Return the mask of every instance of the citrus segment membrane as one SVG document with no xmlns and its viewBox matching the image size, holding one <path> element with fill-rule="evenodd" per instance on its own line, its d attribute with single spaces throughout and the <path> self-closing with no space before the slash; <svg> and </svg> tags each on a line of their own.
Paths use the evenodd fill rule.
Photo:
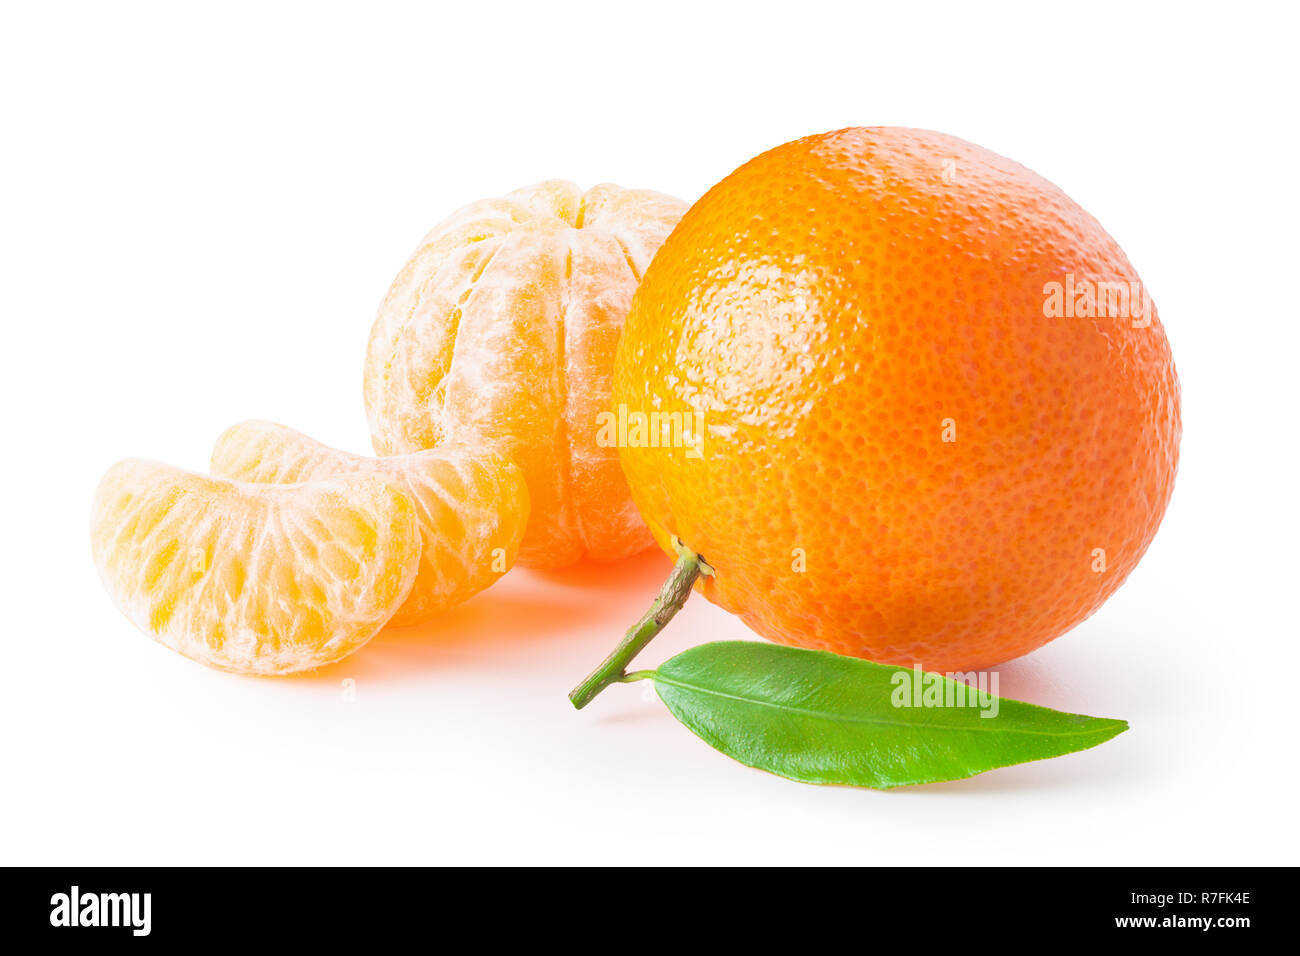
<svg viewBox="0 0 1300 956">
<path fill-rule="evenodd" d="M 271 422 L 251 420 L 231 427 L 217 440 L 211 457 L 212 474 L 249 482 L 286 483 L 309 481 L 337 475 L 370 475 L 389 481 L 415 504 L 421 547 L 418 573 L 410 594 L 390 622 L 396 626 L 416 624 L 478 593 L 498 579 L 516 560 L 528 520 L 529 494 L 520 468 L 499 453 L 452 443 L 427 451 L 379 458 L 357 455 L 326 446 L 291 428 Z"/>
<path fill-rule="evenodd" d="M 223 670 L 252 674 L 288 674 L 336 661 L 360 648 L 389 620 L 410 592 L 421 558 L 415 503 L 392 483 L 377 475 L 353 474 L 304 483 L 273 486 L 211 478 L 152 461 L 127 459 L 110 468 L 97 487 L 91 517 L 91 544 L 97 569 L 113 601 L 134 624 L 163 644 L 192 659 Z"/>
</svg>

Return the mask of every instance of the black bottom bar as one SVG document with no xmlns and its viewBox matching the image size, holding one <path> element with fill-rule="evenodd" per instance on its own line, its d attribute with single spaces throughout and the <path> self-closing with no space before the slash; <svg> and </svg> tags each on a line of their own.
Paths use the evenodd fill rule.
<svg viewBox="0 0 1300 956">
<path fill-rule="evenodd" d="M 540 880 L 536 873 L 440 872 L 417 869 L 9 869 L 3 926 L 11 937 L 76 937 L 79 942 L 200 942 L 207 944 L 281 940 L 305 943 L 407 943 L 416 938 L 438 947 L 474 933 L 483 945 L 516 938 L 534 945 L 578 945 L 599 951 L 620 948 L 632 940 L 673 939 L 692 945 L 711 938 L 772 944 L 787 937 L 811 949 L 847 934 L 866 951 L 882 941 L 901 940 L 922 949 L 1013 940 L 1022 932 L 1049 933 L 1067 939 L 1210 940 L 1231 945 L 1263 927 L 1277 932 L 1288 924 L 1281 884 L 1295 882 L 1283 869 L 1003 869 L 972 866 L 961 869 L 794 870 L 717 875 L 705 870 L 607 874 L 594 878 L 578 870 Z"/>
</svg>

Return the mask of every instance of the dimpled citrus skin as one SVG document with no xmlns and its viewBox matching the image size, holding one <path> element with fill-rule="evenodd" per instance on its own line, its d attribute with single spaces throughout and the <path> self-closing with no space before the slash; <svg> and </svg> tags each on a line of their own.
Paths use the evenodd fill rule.
<svg viewBox="0 0 1300 956">
<path fill-rule="evenodd" d="M 528 495 L 521 471 L 502 455 L 459 446 L 441 446 L 433 450 L 383 458 L 355 455 L 326 446 L 293 429 L 272 422 L 253 420 L 235 425 L 222 434 L 214 446 L 211 461 L 212 474 L 248 482 L 293 483 L 343 474 L 371 474 L 387 478 L 410 498 L 417 510 L 422 548 L 418 574 L 408 597 L 389 623 L 397 627 L 419 623 L 467 599 L 495 582 L 515 561 L 528 517 Z"/>
<path fill-rule="evenodd" d="M 1128 317 L 1046 317 L 1045 284 L 1067 279 L 1138 280 L 1122 251 L 1100 225 L 1052 184 L 1012 161 L 950 136 L 922 130 L 859 127 L 808 137 L 764 153 L 729 175 L 690 209 L 654 260 L 637 292 L 616 359 L 613 401 L 637 411 L 702 411 L 705 437 L 698 461 L 679 448 L 625 447 L 620 454 L 635 500 L 666 551 L 674 534 L 716 569 L 701 591 L 770 640 L 945 671 L 985 667 L 1027 653 L 1077 624 L 1099 607 L 1133 569 L 1157 530 L 1174 482 L 1180 433 L 1179 387 L 1163 327 L 1153 313 L 1144 329 Z"/>
<path fill-rule="evenodd" d="M 520 561 L 531 566 L 562 567 L 583 558 L 615 560 L 650 547 L 651 539 L 630 498 L 614 448 L 598 445 L 598 415 L 607 409 L 617 339 L 638 280 L 661 242 L 686 208 L 683 202 L 654 192 L 601 185 L 586 192 L 558 179 L 469 205 L 431 230 L 394 282 L 374 321 L 365 362 L 364 394 L 375 450 L 382 455 L 403 454 L 447 442 L 494 443 L 523 468 L 531 495 L 531 515 Z"/>
<path fill-rule="evenodd" d="M 203 476 L 155 462 L 128 458 L 107 471 L 96 491 L 91 520 L 92 551 L 100 576 L 115 603 L 137 627 L 185 656 L 218 669 L 250 674 L 288 674 L 339 660 L 365 644 L 388 621 L 407 596 L 419 565 L 420 545 L 414 504 L 383 477 L 352 475 L 296 485 L 254 485 Z"/>
</svg>

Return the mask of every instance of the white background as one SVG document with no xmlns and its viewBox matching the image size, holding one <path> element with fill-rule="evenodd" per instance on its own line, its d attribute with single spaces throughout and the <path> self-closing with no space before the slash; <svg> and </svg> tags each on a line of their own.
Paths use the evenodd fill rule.
<svg viewBox="0 0 1300 956">
<path fill-rule="evenodd" d="M 456 862 L 1048 864 L 1295 862 L 1295 807 L 1297 233 L 1296 24 L 1287 6 L 1049 4 L 654 3 L 260 4 L 5 4 L 0 22 L 0 331 L 4 420 L 3 678 L 0 705 L 0 860 L 40 864 Z M 1132 731 L 1089 752 L 946 784 L 885 793 L 798 785 L 732 764 L 675 723 L 641 685 L 613 688 L 579 715 L 564 696 L 648 603 L 668 565 L 660 555 L 545 576 L 521 570 L 422 632 L 383 634 L 350 660 L 303 679 L 246 679 L 202 669 L 137 634 L 104 595 L 90 560 L 86 524 L 93 486 L 114 460 L 136 454 L 202 470 L 215 435 L 244 417 L 274 418 L 340 447 L 368 450 L 359 379 L 368 326 L 387 284 L 425 230 L 454 207 L 547 177 L 650 187 L 692 199 L 753 154 L 806 133 L 876 123 L 942 129 L 1022 161 L 1057 183 L 1105 224 L 1137 265 L 1165 320 L 1184 387 L 1185 438 L 1179 482 L 1162 533 L 1126 586 L 1092 619 L 1039 652 L 1002 668 L 1002 694 L 1060 708 L 1130 720 Z M 703 640 L 749 636 L 734 619 L 697 598 L 643 658 L 647 664 Z"/>
</svg>

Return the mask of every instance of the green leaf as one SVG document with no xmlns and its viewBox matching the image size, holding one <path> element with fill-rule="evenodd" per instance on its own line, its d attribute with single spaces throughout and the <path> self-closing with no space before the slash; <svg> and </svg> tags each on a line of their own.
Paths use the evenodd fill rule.
<svg viewBox="0 0 1300 956">
<path fill-rule="evenodd" d="M 1128 729 L 1125 721 L 1065 713 L 1021 702 L 989 696 L 977 698 L 970 687 L 940 675 L 887 666 L 824 652 L 744 641 L 707 643 L 678 655 L 651 672 L 657 692 L 674 716 L 708 744 L 744 764 L 801 782 L 887 788 L 965 778 L 995 768 L 1061 755 L 1094 747 Z M 930 703 L 942 699 L 943 706 L 923 706 L 927 687 Z"/>
</svg>

